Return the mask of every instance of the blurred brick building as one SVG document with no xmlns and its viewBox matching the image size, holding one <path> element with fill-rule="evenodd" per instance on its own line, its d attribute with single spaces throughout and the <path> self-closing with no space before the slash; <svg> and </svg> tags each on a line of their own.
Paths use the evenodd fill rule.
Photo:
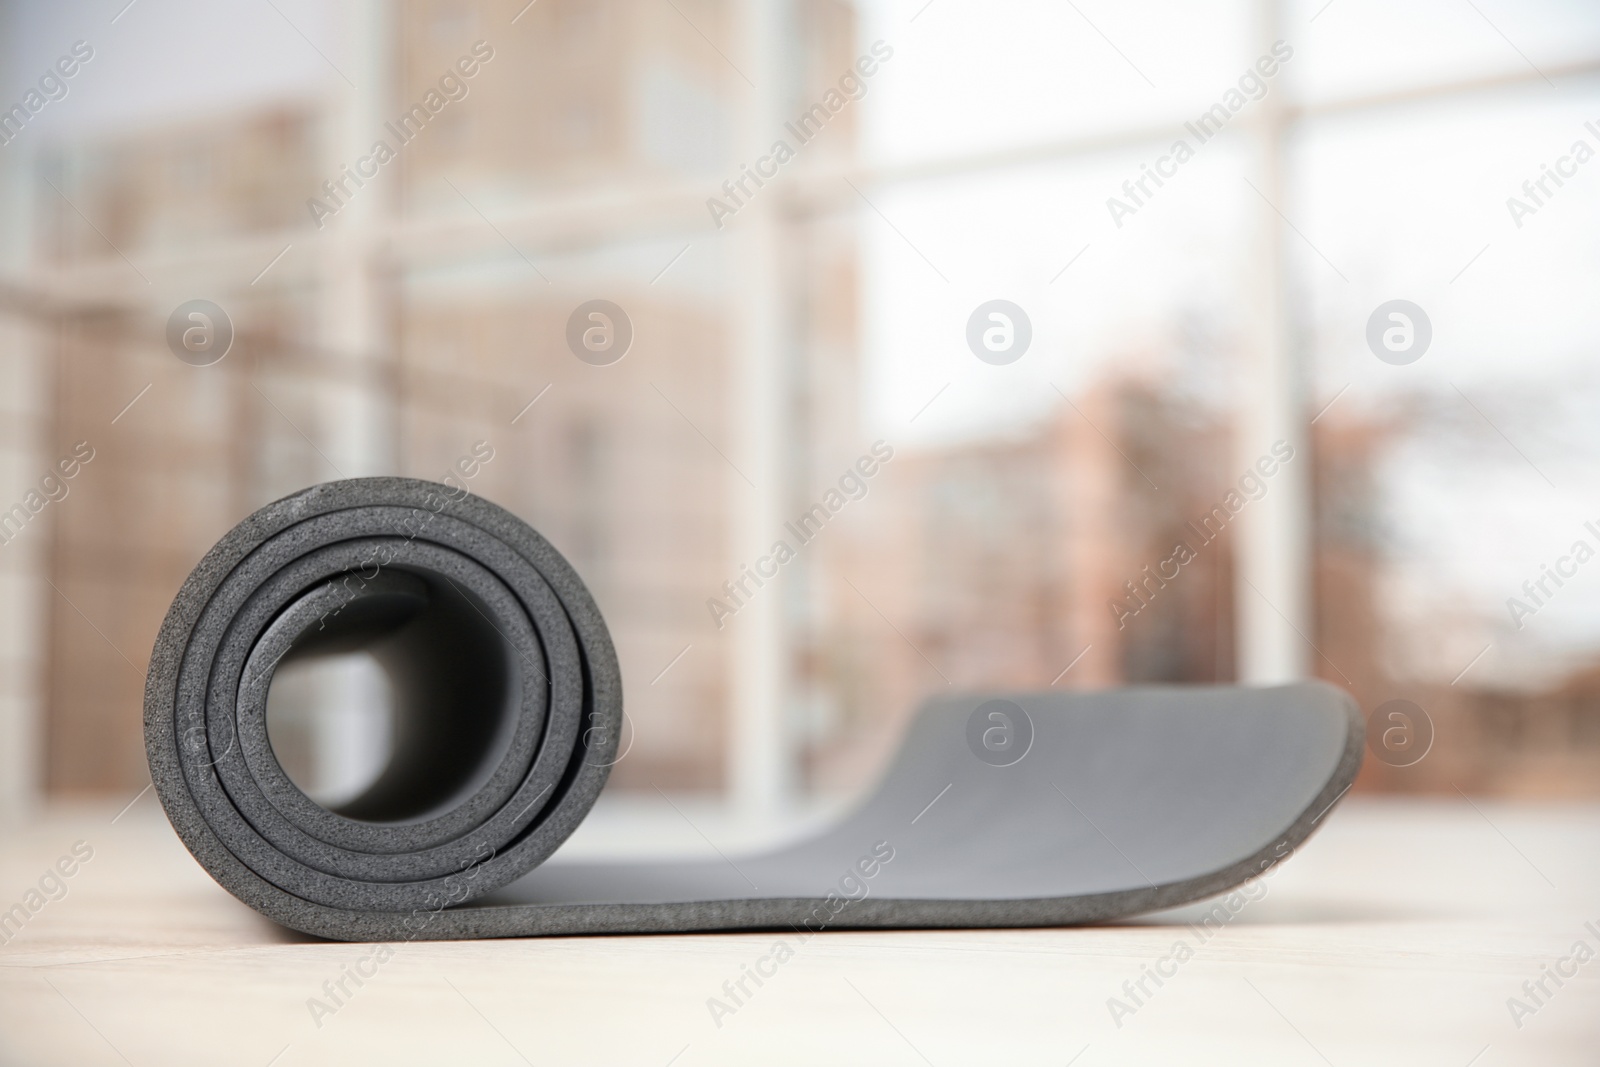
<svg viewBox="0 0 1600 1067">
<path fill-rule="evenodd" d="M 828 558 L 825 620 L 811 629 L 824 637 L 807 660 L 830 728 L 811 754 L 817 779 L 852 781 L 890 750 L 902 725 L 921 700 L 943 692 L 979 689 L 1094 689 L 1131 682 L 1225 682 L 1232 679 L 1232 547 L 1227 531 L 1207 545 L 1186 524 L 1204 518 L 1229 488 L 1229 440 L 1222 417 L 1160 387 L 1153 378 L 1129 373 L 1103 380 L 1072 402 L 1063 398 L 1047 419 L 1017 438 L 951 446 L 895 458 L 874 488 L 876 515 Z M 1150 578 L 1150 571 L 1184 539 L 1196 546 L 1196 556 L 1169 581 Z M 1119 613 L 1112 605 L 1137 606 L 1129 587 L 1140 589 L 1149 603 L 1135 614 Z"/>
<path fill-rule="evenodd" d="M 388 86 L 369 108 L 299 103 L 54 146 L 40 157 L 30 202 L 33 268 L 55 296 L 1 292 L 8 314 L 35 322 L 39 358 L 7 362 L 8 390 L 44 398 L 38 409 L 7 399 L 7 431 L 49 441 L 45 466 L 83 440 L 96 451 L 67 496 L 5 549 L 7 705 L 38 675 L 49 791 L 134 793 L 146 780 L 140 721 L 144 663 L 168 603 L 189 569 L 220 535 L 257 506 L 320 480 L 390 471 L 438 480 L 480 441 L 495 451 L 470 488 L 526 518 L 573 561 L 598 598 L 621 652 L 633 737 L 614 778 L 622 787 L 725 787 L 738 651 L 705 606 L 744 561 L 731 533 L 746 479 L 725 453 L 736 432 L 740 261 L 722 245 L 680 235 L 706 222 L 701 202 L 739 164 L 735 9 L 727 0 L 417 0 L 401 4 L 358 75 Z M 1233 535 L 1224 531 L 1130 619 L 1112 611 L 1238 478 L 1230 418 L 1154 377 L 1126 371 L 1096 383 L 1021 435 L 896 454 L 857 507 L 784 574 L 785 716 L 811 788 L 860 786 L 920 699 L 953 688 L 1091 688 L 1131 682 L 1227 682 L 1234 676 Z M 1600 770 L 1600 675 L 1588 667 L 1537 693 L 1393 678 L 1381 594 L 1385 544 L 1374 472 L 1399 428 L 1334 412 L 1312 427 L 1316 520 L 1314 669 L 1371 708 L 1395 696 L 1418 701 L 1436 721 L 1435 749 L 1415 768 L 1368 762 L 1361 787 L 1417 792 L 1594 793 Z M 860 262 L 849 216 L 805 213 L 773 188 L 790 309 L 783 325 L 781 426 L 782 510 L 797 516 L 861 453 Z M 307 207 L 394 120 L 427 95 L 480 40 L 494 50 L 460 92 L 319 230 Z M 859 47 L 852 5 L 833 0 L 795 0 L 787 97 L 797 114 L 852 64 Z M 228 358 L 201 370 L 177 362 L 161 340 L 166 314 L 197 294 L 222 302 L 237 330 Z M 627 308 L 637 339 L 620 364 L 590 367 L 565 350 L 565 324 L 575 305 L 598 296 Z M 846 108 L 806 150 L 808 167 L 852 162 L 857 113 Z M 9 593 L 34 558 L 47 584 L 33 601 Z"/>
<path fill-rule="evenodd" d="M 1357 783 L 1357 789 L 1456 796 L 1458 790 L 1469 794 L 1550 798 L 1593 796 L 1600 781 L 1600 666 L 1582 664 L 1542 685 L 1517 687 L 1478 679 L 1465 670 L 1453 680 L 1409 676 L 1397 670 L 1395 622 L 1384 611 L 1383 597 L 1387 539 L 1377 475 L 1387 452 L 1422 424 L 1424 433 L 1432 432 L 1424 412 L 1404 410 L 1377 417 L 1353 416 L 1336 410 L 1315 426 L 1316 586 L 1317 675 L 1354 693 L 1368 715 L 1390 700 L 1406 700 L 1421 708 L 1431 723 L 1432 745 L 1416 764 L 1395 767 L 1369 754 Z M 1462 620 L 1438 620 L 1442 628 Z"/>
<path fill-rule="evenodd" d="M 107 299 L 26 309 L 41 320 L 52 381 L 49 439 L 91 442 L 97 455 L 36 537 L 48 537 L 43 684 L 47 789 L 62 792 L 136 789 L 145 776 L 140 720 L 144 663 L 170 598 L 203 551 L 250 510 L 313 482 L 386 470 L 439 480 L 480 440 L 495 452 L 470 488 L 524 516 L 574 562 L 602 605 L 624 663 L 634 749 L 615 771 L 620 784 L 712 789 L 722 781 L 730 651 L 709 626 L 702 601 L 730 574 L 730 484 L 738 477 L 718 450 L 730 437 L 729 293 L 703 265 L 664 272 L 671 254 L 601 245 L 545 272 L 499 229 L 507 216 L 538 214 L 547 199 L 608 198 L 620 215 L 651 190 L 680 185 L 713 191 L 734 157 L 729 99 L 734 6 L 721 0 L 687 0 L 678 7 L 633 0 L 427 2 L 399 4 L 390 47 L 375 61 L 392 86 L 366 123 L 312 106 L 290 106 L 54 147 L 41 161 L 35 254 L 42 268 L 104 286 Z M 855 389 L 854 241 L 849 228 L 822 224 L 794 232 L 795 271 L 822 279 L 794 333 L 817 351 L 796 362 L 792 463 L 797 475 L 855 419 L 850 405 L 808 405 L 807 395 Z M 392 182 L 345 190 L 314 259 L 308 206 L 385 127 L 437 86 L 478 40 L 493 50 L 456 98 L 398 151 Z M 831 0 L 796 4 L 797 97 L 814 98 L 856 58 L 852 8 Z M 229 356 L 203 370 L 180 365 L 162 345 L 162 313 L 197 292 L 223 303 L 237 331 Z M 600 368 L 581 363 L 564 347 L 565 321 L 577 303 L 602 295 L 628 310 L 637 340 L 622 363 Z M 169 269 L 155 294 L 140 264 L 167 264 L 198 244 L 221 245 L 266 270 L 246 283 Z M 845 112 L 811 151 L 816 159 L 849 158 L 856 120 Z M 493 243 L 460 243 L 449 235 L 480 226 Z M 579 224 L 556 241 L 598 241 Z"/>
</svg>

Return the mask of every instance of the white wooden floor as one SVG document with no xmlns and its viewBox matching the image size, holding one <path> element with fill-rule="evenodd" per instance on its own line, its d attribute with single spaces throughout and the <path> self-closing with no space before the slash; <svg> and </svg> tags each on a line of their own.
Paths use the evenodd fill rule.
<svg viewBox="0 0 1600 1067">
<path fill-rule="evenodd" d="M 401 944 L 379 965 L 370 946 L 314 942 L 272 926 L 216 886 L 187 855 L 148 794 L 112 824 L 117 807 L 50 811 L 0 839 L 0 905 L 43 903 L 0 951 L 0 1065 L 36 1065 L 573 1064 L 695 1067 L 702 1064 L 1043 1065 L 1179 1064 L 1469 1067 L 1600 1064 L 1600 961 L 1560 964 L 1578 973 L 1535 1003 L 1522 989 L 1583 944 L 1600 952 L 1600 806 L 1523 806 L 1460 802 L 1348 801 L 1220 932 L 1203 942 L 1185 923 L 1197 908 L 1122 927 L 1033 931 L 826 933 L 805 944 L 737 1003 L 723 989 L 773 949 L 770 934 Z M 661 814 L 616 809 L 587 835 L 592 850 L 626 839 L 632 825 L 660 841 Z M 1126 991 L 1182 941 L 1193 957 L 1159 964 L 1169 975 L 1134 998 Z M 94 854 L 58 884 L 44 875 L 81 840 Z M 371 974 L 336 1003 L 323 988 L 357 966 Z M 707 1000 L 716 997 L 733 1010 L 714 1019 Z M 1508 997 L 1535 1009 L 1514 1020 Z M 333 1010 L 313 1014 L 311 997 Z"/>
</svg>

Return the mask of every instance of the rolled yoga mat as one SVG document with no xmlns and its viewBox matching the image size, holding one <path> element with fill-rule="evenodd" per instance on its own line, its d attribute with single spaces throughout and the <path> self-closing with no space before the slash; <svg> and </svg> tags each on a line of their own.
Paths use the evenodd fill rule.
<svg viewBox="0 0 1600 1067">
<path fill-rule="evenodd" d="M 1102 921 L 1195 901 L 1241 884 L 1290 855 L 1349 787 L 1361 763 L 1363 724 L 1348 695 L 1321 682 L 1268 688 L 1148 687 L 1089 694 L 1045 692 L 951 696 L 931 701 L 915 716 L 896 758 L 870 798 L 826 831 L 775 851 L 696 862 L 545 863 L 590 811 L 614 761 L 623 722 L 619 666 L 603 619 L 575 571 L 546 540 L 510 513 L 474 495 L 419 480 L 371 477 L 319 485 L 264 507 L 231 530 L 202 560 L 177 594 L 154 647 L 145 700 L 146 745 L 154 783 L 173 826 L 198 861 L 236 897 L 284 926 L 338 940 L 387 940 L 758 929 L 1047 926 Z M 335 809 L 317 804 L 290 781 L 267 738 L 267 689 L 280 662 L 357 649 L 368 651 L 387 671 L 396 700 L 392 756 L 370 789 Z"/>
</svg>

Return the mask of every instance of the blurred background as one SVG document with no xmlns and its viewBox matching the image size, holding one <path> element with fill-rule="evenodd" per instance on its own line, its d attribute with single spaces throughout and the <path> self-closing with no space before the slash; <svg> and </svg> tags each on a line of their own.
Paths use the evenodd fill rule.
<svg viewBox="0 0 1600 1067">
<path fill-rule="evenodd" d="M 0 807 L 20 812 L 54 797 L 132 798 L 148 781 L 141 731 L 143 673 L 167 604 L 206 549 L 255 508 L 318 481 L 387 473 L 457 480 L 529 521 L 575 564 L 605 612 L 621 657 L 629 718 L 610 792 L 695 796 L 755 820 L 860 792 L 876 776 L 919 700 L 954 689 L 1091 689 L 1132 683 L 1333 681 L 1371 712 L 1403 699 L 1421 756 L 1367 760 L 1357 790 L 1527 797 L 1600 796 L 1600 375 L 1600 8 L 1574 0 L 1161 2 L 900 0 L 258 0 L 0 4 L 0 543 Z M 274 745 L 309 791 L 345 797 L 383 766 L 385 680 L 354 659 L 279 679 Z M 568 319 L 596 298 L 617 304 L 634 331 L 624 358 L 598 366 L 568 348 Z M 176 356 L 167 321 L 192 299 L 220 307 L 233 334 L 224 359 L 199 367 Z M 996 366 L 968 347 L 968 317 L 996 298 L 1023 309 L 1032 337 L 1018 359 Z M 1393 299 L 1420 307 L 1432 334 L 1401 364 L 1368 343 L 1369 318 Z M 787 527 L 822 505 L 803 543 Z M 840 481 L 876 448 L 872 476 Z M 759 563 L 783 539 L 794 558 Z"/>
</svg>

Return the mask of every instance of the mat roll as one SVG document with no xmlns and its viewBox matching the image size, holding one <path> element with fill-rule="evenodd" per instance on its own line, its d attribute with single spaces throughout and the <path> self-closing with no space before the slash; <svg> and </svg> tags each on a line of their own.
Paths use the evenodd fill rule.
<svg viewBox="0 0 1600 1067">
<path fill-rule="evenodd" d="M 1254 880 L 1293 852 L 1349 787 L 1361 762 L 1363 727 L 1353 700 L 1321 682 L 1271 688 L 1153 687 L 1093 694 L 991 693 L 939 698 L 917 713 L 896 758 L 869 799 L 827 828 L 774 851 L 691 862 L 545 863 L 591 809 L 615 760 L 623 722 L 619 666 L 602 617 L 572 566 L 526 523 L 477 496 L 424 481 L 375 477 L 319 485 L 264 507 L 226 534 L 181 587 L 155 643 L 145 697 L 146 746 L 156 791 L 182 841 L 223 887 L 274 921 L 311 934 L 351 941 L 712 930 L 1059 925 L 1101 921 L 1190 902 Z M 362 649 L 383 665 L 395 697 L 392 754 L 376 780 L 359 796 L 331 808 L 310 799 L 286 775 L 267 736 L 267 692 L 276 668 L 287 661 Z"/>
</svg>

